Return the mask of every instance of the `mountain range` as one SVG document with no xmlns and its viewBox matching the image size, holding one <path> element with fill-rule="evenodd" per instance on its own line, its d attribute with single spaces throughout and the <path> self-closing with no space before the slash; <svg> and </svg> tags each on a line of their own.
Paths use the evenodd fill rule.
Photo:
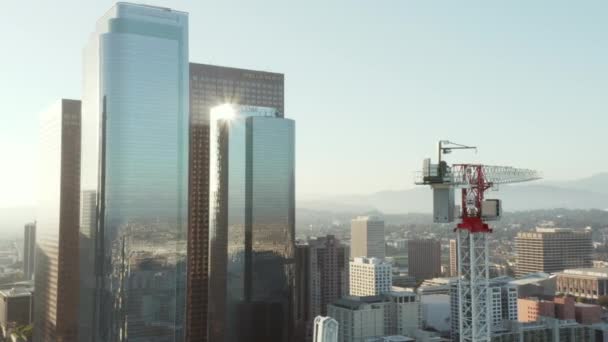
<svg viewBox="0 0 608 342">
<path fill-rule="evenodd" d="M 601 173 L 586 178 L 570 181 L 542 181 L 512 185 L 501 186 L 496 192 L 490 191 L 486 193 L 486 198 L 498 198 L 503 200 L 503 211 L 513 211 L 562 208 L 571 209 L 595 209 L 608 210 L 608 173 Z M 309 199 L 298 201 L 298 207 L 314 210 L 364 212 L 376 210 L 387 214 L 432 212 L 432 192 L 430 188 L 421 186 L 411 189 L 395 191 L 382 191 L 370 194 L 332 196 L 313 200 Z"/>
</svg>

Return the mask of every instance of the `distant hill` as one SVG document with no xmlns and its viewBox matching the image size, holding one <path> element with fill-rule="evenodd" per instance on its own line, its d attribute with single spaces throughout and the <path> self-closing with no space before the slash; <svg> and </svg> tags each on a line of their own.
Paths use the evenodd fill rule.
<svg viewBox="0 0 608 342">
<path fill-rule="evenodd" d="M 503 210 L 508 211 L 515 211 L 558 208 L 575 209 L 608 209 L 608 173 L 602 173 L 588 178 L 567 182 L 535 183 L 501 186 L 497 192 L 488 192 L 486 196 L 490 198 L 499 198 L 503 200 Z M 432 208 L 432 193 L 429 187 L 418 187 L 413 189 L 397 191 L 383 191 L 365 195 L 337 196 L 316 201 L 309 200 L 305 202 L 298 202 L 298 207 L 312 209 L 334 211 L 344 211 L 340 208 L 360 208 L 364 211 L 377 210 L 382 212 L 395 214 L 402 213 L 431 212 Z"/>
</svg>

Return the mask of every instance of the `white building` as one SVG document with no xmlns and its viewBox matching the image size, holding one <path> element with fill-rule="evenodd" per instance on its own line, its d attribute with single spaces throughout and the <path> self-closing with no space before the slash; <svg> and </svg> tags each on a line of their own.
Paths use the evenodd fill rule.
<svg viewBox="0 0 608 342">
<path fill-rule="evenodd" d="M 392 264 L 382 259 L 376 258 L 357 257 L 350 262 L 349 275 L 349 284 L 350 288 L 349 292 L 351 296 L 375 296 L 390 291 L 392 286 Z"/>
<path fill-rule="evenodd" d="M 513 279 L 509 277 L 498 277 L 490 280 L 490 299 L 491 331 L 497 331 L 503 329 L 503 323 L 506 321 L 515 321 L 518 319 L 517 306 L 518 291 L 517 286 L 511 283 Z M 451 323 L 451 330 L 453 340 L 457 335 L 459 330 L 458 291 L 458 282 L 455 280 L 450 283 L 450 301 Z"/>
<path fill-rule="evenodd" d="M 390 335 L 415 336 L 416 332 L 420 327 L 420 304 L 415 293 L 395 288 L 381 296 L 351 297 L 343 298 L 328 306 L 328 315 L 338 321 L 339 327 L 338 342 L 364 342 L 369 339 L 378 338 Z"/>
<path fill-rule="evenodd" d="M 351 221 L 351 259 L 358 257 L 368 257 L 385 258 L 385 230 L 384 221 L 378 217 L 372 216 L 359 216 Z"/>
<path fill-rule="evenodd" d="M 338 330 L 339 326 L 338 322 L 334 319 L 330 317 L 317 316 L 314 321 L 314 325 L 313 342 L 338 342 Z"/>
</svg>

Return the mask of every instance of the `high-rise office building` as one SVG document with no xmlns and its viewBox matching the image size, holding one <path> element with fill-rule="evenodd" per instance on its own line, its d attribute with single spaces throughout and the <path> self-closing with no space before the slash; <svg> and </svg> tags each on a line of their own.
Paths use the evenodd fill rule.
<svg viewBox="0 0 608 342">
<path fill-rule="evenodd" d="M 77 341 L 79 286 L 79 262 L 78 256 L 79 230 L 80 174 L 81 118 L 81 102 L 77 100 L 64 100 L 60 101 L 41 116 L 40 172 L 37 231 L 38 235 L 36 258 L 35 290 L 34 297 L 36 305 L 34 315 L 35 324 L 34 341 Z"/>
<path fill-rule="evenodd" d="M 36 222 L 32 223 L 27 223 L 24 227 L 24 237 L 23 260 L 23 267 L 24 279 L 31 280 L 34 274 L 35 270 L 36 233 Z"/>
<path fill-rule="evenodd" d="M 591 232 L 586 230 L 578 230 L 566 228 L 536 228 L 535 232 L 522 232 L 518 233 L 515 239 L 516 259 L 516 268 L 515 275 L 519 277 L 529 273 L 540 272 L 551 273 L 560 272 L 566 269 L 573 268 L 587 268 L 592 267 L 592 256 L 593 250 Z"/>
<path fill-rule="evenodd" d="M 186 242 L 188 218 L 189 91 L 188 34 L 188 14 L 166 8 L 118 2 L 100 19 L 85 51 L 82 115 L 82 144 L 81 183 L 83 203 L 83 217 L 80 231 L 81 253 L 81 275 L 79 341 L 182 341 L 184 337 L 186 274 Z"/>
<path fill-rule="evenodd" d="M 351 221 L 351 259 L 356 257 L 383 258 L 385 257 L 385 247 L 384 232 L 385 230 L 384 221 L 378 217 L 372 216 L 359 216 Z"/>
<path fill-rule="evenodd" d="M 272 342 L 283 342 L 292 341 L 294 326 L 294 310 L 295 204 L 295 121 L 282 118 L 276 109 L 264 107 L 229 105 L 223 105 L 212 109 L 210 124 L 210 189 L 209 226 L 210 230 L 209 297 L 209 340 L 216 342 L 257 341 Z"/>
<path fill-rule="evenodd" d="M 308 240 L 306 244 L 296 245 L 296 286 L 297 296 L 296 301 L 297 319 L 305 324 L 306 332 L 312 331 L 313 319 L 317 316 L 323 316 L 327 314 L 327 305 L 338 299 L 348 295 L 349 249 L 331 234 L 327 236 Z"/>
<path fill-rule="evenodd" d="M 338 342 L 338 322 L 334 319 L 330 317 L 317 316 L 314 320 L 313 342 Z"/>
<path fill-rule="evenodd" d="M 457 240 L 455 239 L 450 239 L 449 242 L 449 276 L 452 277 L 457 277 L 458 275 L 458 257 Z"/>
<path fill-rule="evenodd" d="M 375 296 L 390 291 L 392 286 L 392 264 L 384 259 L 374 258 L 357 257 L 350 262 L 349 275 L 349 294 L 352 296 Z"/>
<path fill-rule="evenodd" d="M 441 275 L 441 246 L 439 241 L 434 239 L 424 239 L 420 240 L 408 240 L 408 275 L 415 277 L 416 281 L 420 281 L 437 277 Z"/>
<path fill-rule="evenodd" d="M 209 196 L 209 114 L 211 108 L 226 103 L 277 108 L 279 117 L 283 115 L 284 103 L 284 78 L 282 74 L 194 63 L 190 63 L 190 142 L 189 197 L 188 255 L 186 341 L 207 342 L 207 323 L 209 228 L 208 224 Z"/>
</svg>

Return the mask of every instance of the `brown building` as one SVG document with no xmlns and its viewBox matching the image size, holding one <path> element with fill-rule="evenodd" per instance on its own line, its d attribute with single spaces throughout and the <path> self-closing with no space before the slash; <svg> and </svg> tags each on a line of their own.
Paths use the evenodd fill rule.
<svg viewBox="0 0 608 342">
<path fill-rule="evenodd" d="M 518 321 L 523 322 L 533 322 L 539 320 L 540 316 L 547 317 L 556 318 L 560 320 L 575 320 L 581 324 L 591 324 L 601 322 L 601 307 L 598 305 L 584 304 L 575 302 L 574 297 L 568 296 L 558 296 L 551 300 L 543 300 L 535 297 L 523 298 L 519 298 L 517 303 L 518 309 Z"/>
<path fill-rule="evenodd" d="M 440 241 L 433 239 L 425 239 L 421 240 L 408 240 L 408 275 L 415 277 L 416 281 L 421 281 L 427 279 L 438 277 L 441 275 L 441 250 Z"/>
<path fill-rule="evenodd" d="M 566 228 L 537 228 L 532 232 L 522 232 L 518 233 L 515 239 L 517 262 L 515 276 L 520 277 L 530 273 L 540 272 L 551 273 L 559 272 L 569 268 L 592 267 L 592 254 L 593 250 L 592 245 L 591 233 L 586 230 L 578 230 Z"/>
<path fill-rule="evenodd" d="M 455 239 L 450 239 L 449 242 L 449 261 L 450 265 L 449 270 L 449 276 L 452 277 L 457 277 L 458 275 L 458 255 L 457 240 Z"/>
<path fill-rule="evenodd" d="M 77 100 L 67 100 L 63 99 L 41 116 L 40 191 L 38 206 L 35 280 L 34 341 L 77 341 L 79 287 L 79 250 L 80 170 L 81 122 L 81 102 Z"/>
<path fill-rule="evenodd" d="M 591 268 L 567 269 L 557 274 L 557 284 L 556 291 L 565 294 L 584 299 L 585 301 L 596 302 L 601 296 L 608 296 L 608 268 L 604 267 L 602 268 Z"/>
<path fill-rule="evenodd" d="M 296 263 L 297 318 L 303 326 L 307 340 L 311 339 L 314 318 L 319 315 L 327 316 L 327 305 L 347 295 L 349 290 L 349 248 L 343 245 L 332 234 L 325 237 L 310 239 L 306 244 L 296 245 Z"/>
<path fill-rule="evenodd" d="M 374 216 L 359 216 L 351 221 L 351 233 L 350 256 L 351 260 L 357 257 L 367 257 L 384 258 L 386 253 L 385 240 L 385 226 L 384 222 L 381 218 Z"/>
<path fill-rule="evenodd" d="M 276 108 L 281 118 L 284 113 L 284 75 L 282 74 L 209 65 L 204 64 L 190 63 L 190 149 L 189 196 L 188 258 L 186 332 L 186 341 L 207 341 L 208 279 L 209 228 L 208 223 L 209 195 L 209 113 L 211 108 L 226 103 L 270 107 Z"/>
</svg>

